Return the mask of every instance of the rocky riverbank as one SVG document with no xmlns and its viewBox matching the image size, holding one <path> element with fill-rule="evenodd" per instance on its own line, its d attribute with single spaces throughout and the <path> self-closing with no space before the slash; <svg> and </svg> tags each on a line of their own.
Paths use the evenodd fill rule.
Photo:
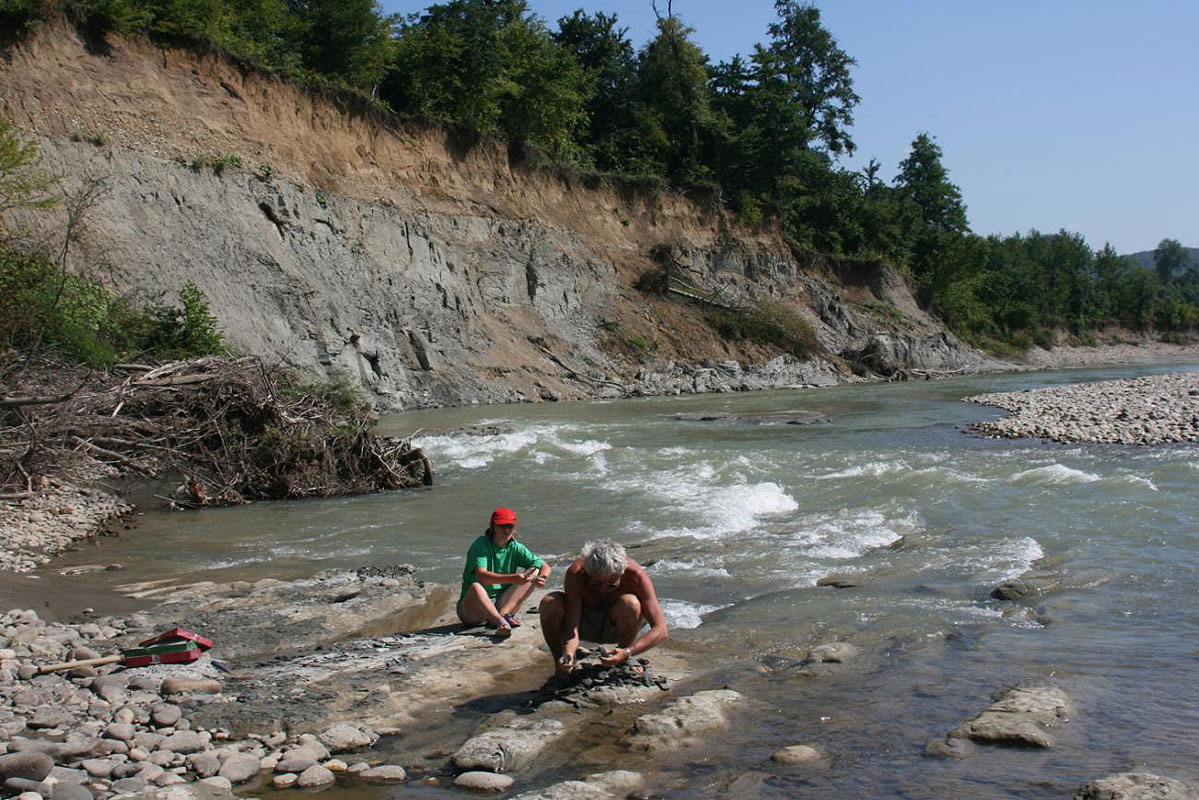
<svg viewBox="0 0 1199 800">
<path fill-rule="evenodd" d="M 701 657 L 674 639 L 628 669 L 604 671 L 587 655 L 585 677 L 568 689 L 541 686 L 550 669 L 531 607 L 510 639 L 496 642 L 486 630 L 455 623 L 450 589 L 419 581 L 410 566 L 328 572 L 296 582 L 160 584 L 169 600 L 143 612 L 72 624 L 46 622 L 32 609 L 16 609 L 0 616 L 0 794 L 22 800 L 105 800 L 114 796 L 164 800 L 230 800 L 233 790 L 340 787 L 355 790 L 414 781 L 450 792 L 494 791 L 510 797 L 573 800 L 644 796 L 683 758 L 699 758 L 719 745 L 722 732 L 753 709 L 754 699 L 713 678 L 718 665 L 707 653 L 702 673 L 691 668 Z M 1035 749 L 1050 747 L 1067 718 L 1071 700 L 1053 686 L 1014 688 L 927 749 L 934 756 L 961 759 L 995 743 Z M 208 656 L 191 664 L 126 669 L 114 663 L 39 674 L 41 664 L 101 655 L 179 623 L 212 636 L 217 642 Z M 826 641 L 785 666 L 818 683 L 860 668 L 871 655 L 848 641 Z M 1149 786 L 1166 800 L 1195 796 L 1192 787 L 1143 772 L 1101 778 L 1077 796 L 1130 799 Z M 831 756 L 817 743 L 778 742 L 769 762 L 786 773 L 828 769 Z M 769 775 L 748 765 L 728 790 L 764 785 Z"/>
<path fill-rule="evenodd" d="M 111 493 L 97 488 L 81 488 L 51 480 L 43 490 L 16 493 L 0 501 L 0 572 L 25 573 L 45 564 L 80 540 L 93 538 L 134 510 L 133 505 Z"/>
<path fill-rule="evenodd" d="M 1032 437 L 1063 443 L 1110 443 L 1148 445 L 1199 441 L 1199 371 L 1098 382 L 1015 392 L 993 393 L 964 398 L 970 402 L 999 407 L 1011 412 L 1009 417 L 975 424 L 972 430 L 984 436 L 1002 438 Z"/>
</svg>

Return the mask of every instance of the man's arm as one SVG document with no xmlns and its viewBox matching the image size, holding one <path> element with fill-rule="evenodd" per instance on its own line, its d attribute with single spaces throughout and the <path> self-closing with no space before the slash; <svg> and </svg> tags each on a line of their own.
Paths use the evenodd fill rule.
<svg viewBox="0 0 1199 800">
<path fill-rule="evenodd" d="M 617 648 L 614 655 L 601 659 L 601 663 L 606 666 L 620 665 L 627 662 L 632 658 L 649 650 L 669 637 L 666 621 L 652 582 L 648 575 L 643 570 L 638 573 L 636 593 L 641 603 L 641 617 L 650 623 L 650 628 L 643 633 L 627 648 Z"/>
<path fill-rule="evenodd" d="M 581 583 L 583 579 L 580 572 L 567 571 L 564 582 L 564 613 L 562 631 L 563 646 L 562 651 L 562 656 L 559 661 L 559 668 L 569 669 L 574 666 L 577 650 L 580 642 L 579 629 L 581 618 Z"/>
</svg>

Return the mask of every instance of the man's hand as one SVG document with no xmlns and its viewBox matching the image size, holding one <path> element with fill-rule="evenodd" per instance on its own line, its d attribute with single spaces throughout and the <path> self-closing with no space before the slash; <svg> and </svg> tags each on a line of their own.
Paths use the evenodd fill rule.
<svg viewBox="0 0 1199 800">
<path fill-rule="evenodd" d="M 545 574 L 538 571 L 534 577 L 535 582 L 538 587 L 543 587 L 547 584 L 548 580 L 548 576 Z"/>
<path fill-rule="evenodd" d="M 574 654 L 564 653 L 557 659 L 557 673 L 564 675 L 568 675 L 574 672 L 578 665 L 575 662 L 575 658 Z"/>
<path fill-rule="evenodd" d="M 625 647 L 619 647 L 610 652 L 606 652 L 600 659 L 601 665 L 607 667 L 618 666 L 627 663 L 631 657 L 631 652 L 629 648 Z"/>
<path fill-rule="evenodd" d="M 536 575 L 536 569 L 530 569 L 516 573 L 515 574 L 516 582 L 519 584 L 527 584 L 533 581 Z"/>
</svg>

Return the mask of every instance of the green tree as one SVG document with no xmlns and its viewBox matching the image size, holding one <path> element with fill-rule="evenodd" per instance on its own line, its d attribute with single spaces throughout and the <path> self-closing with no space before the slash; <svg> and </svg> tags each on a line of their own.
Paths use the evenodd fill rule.
<svg viewBox="0 0 1199 800">
<path fill-rule="evenodd" d="M 1154 251 L 1153 259 L 1156 270 L 1163 284 L 1171 282 L 1175 275 L 1184 271 L 1189 264 L 1190 260 L 1187 251 L 1177 239 L 1165 238 L 1159 243 Z"/>
<path fill-rule="evenodd" d="M 948 180 L 948 172 L 942 163 L 942 151 L 932 135 L 922 132 L 913 140 L 909 154 L 901 164 L 895 183 L 901 195 L 913 201 L 920 210 L 923 223 L 936 230 L 951 233 L 965 233 L 968 229 L 966 211 L 959 188 Z"/>
<path fill-rule="evenodd" d="M 640 159 L 645 166 L 658 165 L 661 171 L 674 181 L 691 182 L 711 178 L 711 172 L 704 160 L 705 146 L 710 139 L 715 121 L 709 101 L 707 55 L 689 38 L 694 31 L 673 15 L 659 16 L 657 22 L 658 34 L 640 51 L 638 67 L 638 86 L 637 130 L 642 142 L 642 152 L 634 159 Z"/>
<path fill-rule="evenodd" d="M 402 26 L 396 41 L 396 59 L 383 85 L 383 97 L 399 110 L 453 123 L 474 132 L 495 133 L 529 143 L 560 156 L 571 156 L 575 134 L 585 123 L 589 80 L 573 55 L 555 43 L 541 19 L 529 13 L 524 0 L 455 0 L 429 7 L 423 14 L 410 17 Z"/>
<path fill-rule="evenodd" d="M 394 18 L 382 14 L 376 0 L 285 0 L 294 26 L 290 34 L 299 51 L 303 67 L 312 72 L 360 89 L 373 90 L 381 79 L 391 58 L 390 34 L 394 25 Z"/>
<path fill-rule="evenodd" d="M 768 137 L 784 150 L 793 148 L 806 149 L 815 144 L 830 154 L 853 153 L 855 146 L 848 131 L 853 122 L 853 110 L 861 98 L 854 92 L 850 69 L 857 62 L 840 48 L 829 31 L 821 25 L 819 10 L 814 5 L 797 3 L 793 0 L 776 0 L 775 7 L 778 19 L 768 27 L 769 45 L 756 47 L 752 58 L 757 86 L 759 113 Z"/>
<path fill-rule="evenodd" d="M 627 36 L 627 28 L 619 27 L 617 17 L 600 12 L 590 15 L 580 9 L 558 20 L 558 31 L 552 34 L 555 42 L 573 55 L 587 76 L 589 99 L 585 108 L 587 123 L 580 139 L 591 160 L 599 169 L 616 170 L 623 168 L 637 148 L 634 136 L 635 129 L 636 57 L 634 48 Z"/>
</svg>

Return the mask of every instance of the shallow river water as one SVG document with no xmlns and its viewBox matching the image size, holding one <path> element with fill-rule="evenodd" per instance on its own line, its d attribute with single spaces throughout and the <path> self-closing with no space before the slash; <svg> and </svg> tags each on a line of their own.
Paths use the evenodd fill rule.
<svg viewBox="0 0 1199 800">
<path fill-rule="evenodd" d="M 589 537 L 617 537 L 650 569 L 678 641 L 716 670 L 699 689 L 728 683 L 749 698 L 726 736 L 653 767 L 652 794 L 667 797 L 1067 797 L 1089 779 L 1134 767 L 1192 780 L 1199 777 L 1199 707 L 1194 698 L 1199 662 L 1199 447 L 1078 446 L 975 438 L 960 428 L 1003 412 L 959 401 L 971 394 L 1196 368 L 1174 365 L 980 376 L 933 382 L 600 403 L 474 408 L 385 417 L 384 432 L 405 433 L 487 421 L 512 429 L 494 436 L 416 435 L 438 470 L 433 490 L 144 517 L 136 531 L 67 557 L 66 564 L 118 560 L 126 569 L 91 579 L 125 583 L 173 575 L 219 580 L 304 576 L 329 567 L 409 562 L 431 581 L 457 582 L 465 549 L 498 504 L 517 508 L 524 542 L 556 564 L 564 564 Z M 1020 683 L 1050 683 L 1068 691 L 1075 710 L 1051 751 L 985 747 L 960 762 L 925 755 L 925 746 L 986 706 L 997 692 Z M 1026 606 L 991 600 L 989 589 L 1035 565 L 1061 570 L 1080 585 Z M 809 645 L 840 638 L 854 641 L 864 655 L 833 674 L 807 678 L 791 667 Z M 832 424 L 801 426 L 673 419 L 673 413 L 717 411 L 751 415 L 798 410 L 825 414 Z M 829 756 L 816 768 L 782 768 L 768 760 L 773 749 L 793 743 L 814 743 Z M 596 770 L 585 757 L 548 767 L 534 786 Z M 364 795 L 451 797 L 454 791 L 409 785 Z M 856 588 L 816 588 L 819 577 L 849 575 Z"/>
</svg>

